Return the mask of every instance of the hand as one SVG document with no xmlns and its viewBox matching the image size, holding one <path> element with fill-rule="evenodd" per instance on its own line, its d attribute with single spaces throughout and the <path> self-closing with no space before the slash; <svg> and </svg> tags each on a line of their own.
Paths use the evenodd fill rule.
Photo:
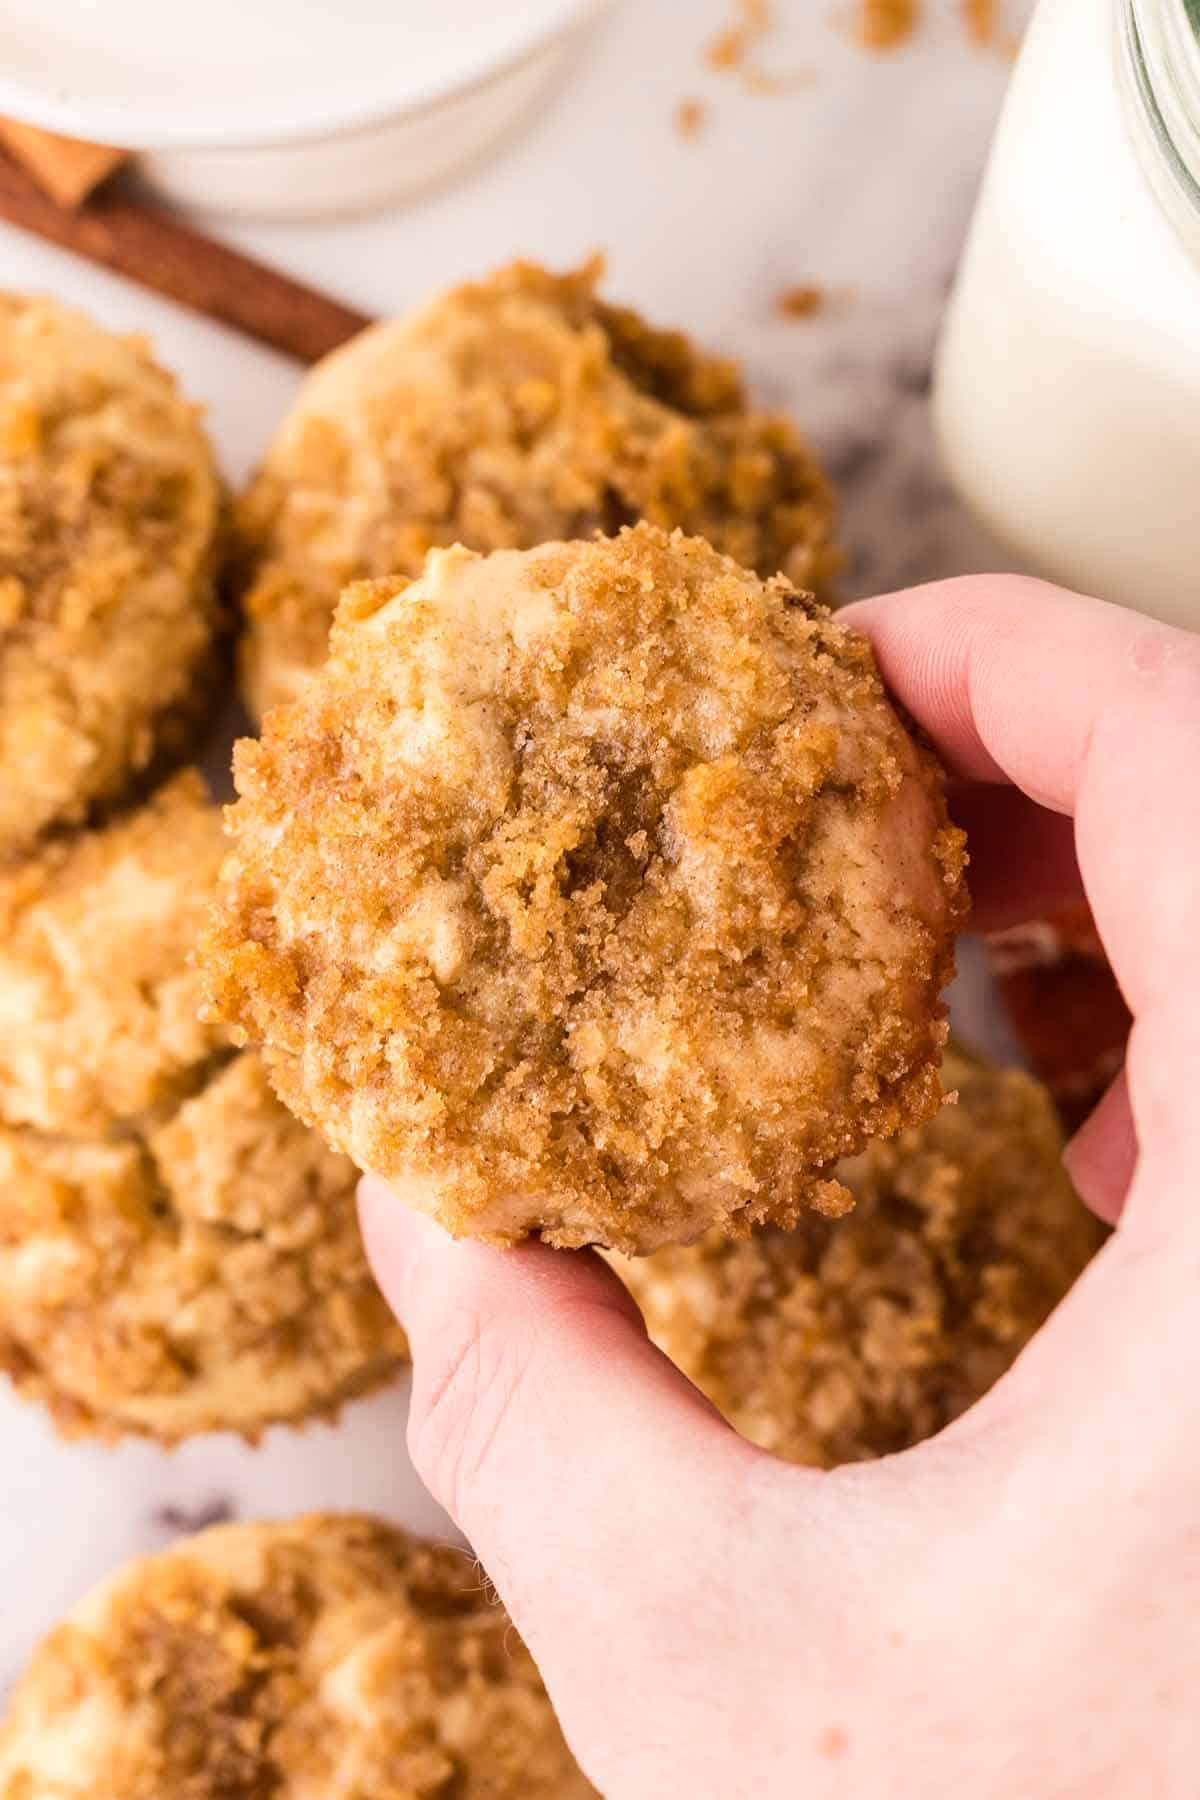
<svg viewBox="0 0 1200 1800">
<path fill-rule="evenodd" d="M 783 1465 L 739 1440 L 647 1341 L 635 1308 L 598 1258 L 530 1245 L 505 1253 L 453 1242 L 370 1180 L 363 1184 L 362 1216 L 377 1275 L 410 1333 L 416 1368 L 408 1442 L 418 1469 L 472 1542 L 537 1659 L 578 1758 L 608 1800 L 848 1796 L 970 1800 L 1172 1800 L 1200 1793 L 1200 658 L 1200 639 L 1024 579 L 957 580 L 861 605 L 842 615 L 872 637 L 889 687 L 934 740 L 955 776 L 972 840 L 974 900 L 983 924 L 1011 923 L 1084 888 L 1135 1020 L 1124 1077 L 1075 1140 L 1070 1164 L 1085 1197 L 1120 1225 L 1099 1257 L 1006 1378 L 962 1420 L 916 1451 L 827 1474 Z"/>
</svg>

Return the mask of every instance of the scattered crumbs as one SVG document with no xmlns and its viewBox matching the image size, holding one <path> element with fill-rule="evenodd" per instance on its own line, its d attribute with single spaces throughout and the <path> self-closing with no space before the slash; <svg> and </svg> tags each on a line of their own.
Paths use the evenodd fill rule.
<svg viewBox="0 0 1200 1800">
<path fill-rule="evenodd" d="M 788 287 L 778 294 L 775 301 L 775 311 L 779 317 L 790 320 L 806 319 L 824 311 L 829 303 L 830 296 L 827 289 L 815 283 L 802 283 Z"/>
<path fill-rule="evenodd" d="M 708 124 L 709 113 L 705 103 L 695 98 L 686 98 L 680 101 L 675 114 L 675 124 L 678 134 L 687 141 L 694 141 L 700 137 Z"/>
<path fill-rule="evenodd" d="M 845 1728 L 839 1725 L 831 1725 L 821 1735 L 818 1741 L 818 1750 L 821 1755 L 831 1761 L 840 1759 L 845 1753 L 849 1745 L 849 1738 Z"/>
<path fill-rule="evenodd" d="M 995 43 L 997 30 L 996 0 L 962 0 L 963 14 L 969 36 L 973 42 L 982 47 L 990 47 Z"/>
<path fill-rule="evenodd" d="M 815 78 L 812 69 L 803 68 L 790 71 L 773 71 L 764 67 L 755 57 L 763 40 L 770 36 L 776 24 L 774 9 L 770 0 L 737 0 L 737 17 L 710 41 L 705 50 L 705 60 L 711 68 L 719 73 L 736 75 L 749 92 L 762 95 L 776 95 L 811 85 Z"/>
<path fill-rule="evenodd" d="M 705 45 L 704 58 L 711 70 L 736 77 L 748 92 L 773 95 L 812 85 L 817 77 L 811 67 L 779 72 L 764 67 L 757 52 L 777 26 L 776 10 L 770 0 L 736 0 L 736 16 Z M 909 43 L 925 23 L 926 0 L 853 0 L 851 8 L 834 20 L 864 50 L 883 53 L 899 50 Z M 958 0 L 959 11 L 970 43 L 977 48 L 1014 56 L 1019 42 L 1002 24 L 1003 0 Z M 695 135 L 703 123 L 702 103 L 684 101 L 679 109 L 678 122 L 682 136 Z M 684 125 L 684 108 L 700 108 L 699 118 Z"/>
<path fill-rule="evenodd" d="M 167 1503 L 155 1509 L 152 1522 L 160 1529 L 175 1534 L 192 1534 L 214 1525 L 226 1523 L 234 1518 L 235 1510 L 231 1502 L 223 1498 L 218 1498 L 192 1506 Z"/>
<path fill-rule="evenodd" d="M 886 52 L 901 48 L 910 41 L 921 22 L 921 0 L 858 0 L 857 13 L 853 26 L 854 35 L 861 46 L 871 51 Z"/>
<path fill-rule="evenodd" d="M 737 71 L 743 67 L 748 54 L 762 38 L 769 34 L 774 25 L 773 10 L 769 0 L 737 0 L 736 20 L 720 31 L 707 47 L 705 55 L 710 67 L 721 72 Z"/>
<path fill-rule="evenodd" d="M 845 23 L 851 35 L 861 47 L 874 52 L 888 52 L 904 47 L 924 24 L 925 0 L 855 0 L 854 10 Z M 958 8 L 969 40 L 976 48 L 995 50 L 1012 57 L 1018 47 L 1018 41 L 1002 24 L 1002 0 L 958 0 Z"/>
<path fill-rule="evenodd" d="M 1001 25 L 999 0 L 962 0 L 962 11 L 968 35 L 972 43 L 980 48 L 997 50 L 1007 55 L 1015 54 L 1019 41 Z"/>
<path fill-rule="evenodd" d="M 743 28 L 733 27 L 724 30 L 710 42 L 705 51 L 705 58 L 711 68 L 720 72 L 739 69 L 743 60 L 746 47 L 746 35 Z"/>
</svg>

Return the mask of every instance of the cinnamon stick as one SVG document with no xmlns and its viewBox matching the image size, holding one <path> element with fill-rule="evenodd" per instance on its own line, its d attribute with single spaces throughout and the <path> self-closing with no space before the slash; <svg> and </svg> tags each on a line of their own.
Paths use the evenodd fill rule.
<svg viewBox="0 0 1200 1800">
<path fill-rule="evenodd" d="M 97 144 L 55 133 L 10 118 L 0 118 L 0 137 L 11 153 L 29 172 L 37 183 L 58 205 L 71 208 L 77 207 L 126 160 L 127 153 L 115 147 Z"/>
<path fill-rule="evenodd" d="M 114 190 L 103 190 L 76 212 L 56 206 L 9 156 L 0 154 L 0 218 L 103 266 L 303 362 L 311 364 L 371 323 L 368 316 L 180 223 L 161 210 Z"/>
</svg>

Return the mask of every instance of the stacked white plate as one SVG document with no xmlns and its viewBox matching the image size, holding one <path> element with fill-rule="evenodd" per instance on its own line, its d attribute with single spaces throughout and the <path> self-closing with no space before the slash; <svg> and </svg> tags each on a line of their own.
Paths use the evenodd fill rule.
<svg viewBox="0 0 1200 1800">
<path fill-rule="evenodd" d="M 605 0 L 208 0 L 180 5 L 145 0 L 0 0 L 0 112 L 45 128 L 138 152 L 149 181 L 181 202 L 209 210 L 286 218 L 367 209 L 444 179 L 522 121 L 559 71 L 579 31 Z"/>
</svg>

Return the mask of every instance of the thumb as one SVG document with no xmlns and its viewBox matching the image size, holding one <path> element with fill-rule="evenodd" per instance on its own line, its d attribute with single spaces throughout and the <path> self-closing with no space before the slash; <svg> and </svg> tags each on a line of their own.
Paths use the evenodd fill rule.
<svg viewBox="0 0 1200 1800">
<path fill-rule="evenodd" d="M 1137 1169 L 1138 1145 L 1126 1070 L 1123 1066 L 1094 1109 L 1074 1135 L 1063 1154 L 1068 1173 L 1084 1200 L 1101 1219 L 1114 1226 L 1120 1217 L 1128 1191 Z"/>
<path fill-rule="evenodd" d="M 571 1696 L 604 1711 L 627 1686 L 640 1649 L 629 1636 L 648 1624 L 662 1630 L 694 1601 L 697 1571 L 726 1556 L 732 1522 L 744 1518 L 753 1469 L 764 1459 L 726 1426 L 712 1407 L 650 1343 L 635 1304 L 610 1269 L 593 1253 L 556 1251 L 535 1242 L 504 1250 L 453 1240 L 384 1184 L 368 1176 L 360 1186 L 360 1215 L 374 1274 L 409 1335 L 414 1367 L 408 1446 L 418 1472 L 471 1542 L 540 1666 L 571 1736 L 587 1739 L 587 1720 L 571 1720 Z"/>
</svg>

